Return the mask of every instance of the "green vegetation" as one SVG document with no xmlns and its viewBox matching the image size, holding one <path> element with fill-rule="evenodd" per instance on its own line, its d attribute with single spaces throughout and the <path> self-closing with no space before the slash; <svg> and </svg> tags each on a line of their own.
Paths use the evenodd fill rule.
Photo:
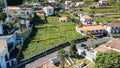
<svg viewBox="0 0 120 68">
<path fill-rule="evenodd" d="M 24 56 L 24 59 L 27 59 L 32 57 L 36 55 L 42 53 L 40 52 L 44 52 L 44 51 L 59 45 L 60 44 L 62 44 L 68 41 L 74 40 L 77 39 L 84 37 L 83 36 L 75 31 L 75 27 L 76 25 L 77 24 L 68 22 L 66 23 L 58 23 L 54 24 L 56 23 L 52 24 L 53 23 L 49 24 L 42 24 L 34 27 L 33 31 L 31 35 L 25 43 L 25 45 L 24 45 L 22 50 L 23 54 L 23 57 L 21 54 L 21 60 Z"/>
<path fill-rule="evenodd" d="M 4 12 L 0 12 L 0 20 L 5 21 L 6 15 Z"/>
<path fill-rule="evenodd" d="M 95 68 L 120 68 L 120 63 L 119 65 L 120 59 L 120 54 L 119 54 L 115 52 L 111 52 L 107 53 L 97 53 L 97 58 L 95 60 Z"/>
</svg>

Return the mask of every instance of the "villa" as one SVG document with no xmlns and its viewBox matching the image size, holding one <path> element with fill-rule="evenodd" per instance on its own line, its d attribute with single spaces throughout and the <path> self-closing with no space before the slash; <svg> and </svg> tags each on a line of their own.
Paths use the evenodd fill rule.
<svg viewBox="0 0 120 68">
<path fill-rule="evenodd" d="M 73 2 L 70 0 L 66 0 L 65 3 L 67 5 L 69 5 Z"/>
<path fill-rule="evenodd" d="M 50 6 L 45 7 L 43 8 L 43 12 L 44 12 L 46 16 L 50 16 L 54 14 L 54 8 Z"/>
<path fill-rule="evenodd" d="M 89 25 L 85 26 L 76 26 L 76 31 L 80 33 L 85 36 L 89 35 L 88 34 L 87 32 L 89 32 L 89 34 L 96 36 L 103 36 L 105 32 L 105 30 L 103 26 L 101 25 Z"/>
</svg>

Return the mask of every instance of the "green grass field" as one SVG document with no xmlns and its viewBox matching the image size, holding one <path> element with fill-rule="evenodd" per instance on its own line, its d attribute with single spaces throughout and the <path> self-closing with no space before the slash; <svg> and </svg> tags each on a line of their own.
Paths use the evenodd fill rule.
<svg viewBox="0 0 120 68">
<path fill-rule="evenodd" d="M 42 52 L 43 52 L 48 49 L 52 48 L 68 41 L 74 40 L 77 39 L 84 37 L 83 36 L 75 31 L 75 28 L 76 24 L 74 23 L 68 22 L 66 23 L 61 23 L 51 24 L 53 23 L 49 24 L 43 24 L 36 26 L 35 27 L 33 30 L 32 34 L 31 35 L 25 43 L 24 47 L 23 47 L 22 51 L 23 55 L 22 53 L 20 57 L 21 59 L 25 58 L 23 59 L 28 59 L 36 55 L 41 53 Z"/>
</svg>

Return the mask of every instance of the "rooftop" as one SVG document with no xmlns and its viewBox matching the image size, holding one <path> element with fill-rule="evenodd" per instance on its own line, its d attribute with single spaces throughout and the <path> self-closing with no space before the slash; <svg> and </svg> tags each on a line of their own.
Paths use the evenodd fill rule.
<svg viewBox="0 0 120 68">
<path fill-rule="evenodd" d="M 85 31 L 89 30 L 87 31 L 99 30 L 104 30 L 104 27 L 101 25 L 88 25 L 86 26 L 79 26 L 81 27 L 78 26 L 79 29 L 80 27 L 80 30 Z"/>
<path fill-rule="evenodd" d="M 58 19 L 63 20 L 67 20 L 69 18 L 67 17 L 61 17 Z"/>
<path fill-rule="evenodd" d="M 113 48 L 118 49 L 120 50 L 120 38 L 114 38 L 112 39 L 105 44 L 105 45 Z"/>
<path fill-rule="evenodd" d="M 47 8 L 50 9 L 54 7 L 51 6 L 47 6 L 43 8 Z"/>
<path fill-rule="evenodd" d="M 82 18 L 90 19 L 91 17 L 89 15 L 86 15 L 82 16 Z"/>
<path fill-rule="evenodd" d="M 8 10 L 20 10 L 20 7 L 14 6 L 8 6 L 8 8 L 7 6 Z M 5 7 L 4 9 L 6 9 Z"/>
<path fill-rule="evenodd" d="M 120 27 L 120 23 L 107 23 L 107 26 L 116 27 Z"/>
<path fill-rule="evenodd" d="M 104 43 L 103 45 L 101 45 L 95 49 L 96 51 L 101 52 L 108 52 L 112 50 L 110 49 L 105 47 Z"/>
</svg>

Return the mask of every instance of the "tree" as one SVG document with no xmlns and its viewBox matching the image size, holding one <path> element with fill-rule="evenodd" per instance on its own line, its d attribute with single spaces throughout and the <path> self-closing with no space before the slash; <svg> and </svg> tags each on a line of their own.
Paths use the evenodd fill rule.
<svg viewBox="0 0 120 68">
<path fill-rule="evenodd" d="M 64 63 L 66 55 L 65 50 L 62 49 L 58 51 L 58 56 L 60 59 L 60 63 L 61 61 L 62 68 L 64 68 Z"/>
<path fill-rule="evenodd" d="M 103 53 L 99 52 L 101 53 L 97 53 L 97 56 L 95 60 L 94 59 L 95 63 L 95 68 L 120 68 L 120 63 L 119 65 L 120 61 L 120 54 L 119 54 L 115 52 Z"/>
<path fill-rule="evenodd" d="M 0 12 L 0 20 L 5 21 L 6 15 L 6 13 L 2 12 Z"/>
<path fill-rule="evenodd" d="M 71 55 L 75 54 L 77 51 L 75 44 L 75 41 L 71 41 L 70 52 Z"/>
<path fill-rule="evenodd" d="M 23 0 L 7 0 L 7 4 L 10 6 L 21 5 L 23 2 Z"/>
</svg>

